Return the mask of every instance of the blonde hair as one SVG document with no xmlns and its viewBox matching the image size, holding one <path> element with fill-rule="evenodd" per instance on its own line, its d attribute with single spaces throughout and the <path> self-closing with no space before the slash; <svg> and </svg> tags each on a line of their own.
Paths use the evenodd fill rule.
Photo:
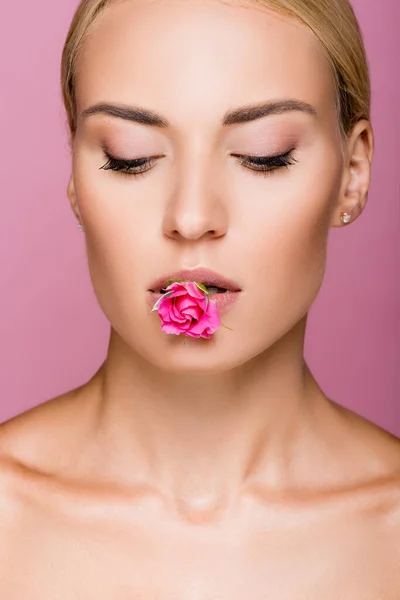
<svg viewBox="0 0 400 600">
<path fill-rule="evenodd" d="M 260 5 L 297 20 L 310 29 L 320 41 L 329 61 L 335 86 L 339 130 L 343 139 L 347 136 L 356 122 L 361 119 L 370 120 L 370 109 L 371 95 L 369 69 L 361 29 L 349 0 L 247 0 L 246 4 Z M 70 134 L 73 139 L 77 126 L 75 87 L 76 64 L 83 44 L 91 25 L 102 11 L 117 0 L 81 0 L 73 17 L 62 52 L 61 71 L 61 83 L 63 99 L 67 115 Z"/>
</svg>

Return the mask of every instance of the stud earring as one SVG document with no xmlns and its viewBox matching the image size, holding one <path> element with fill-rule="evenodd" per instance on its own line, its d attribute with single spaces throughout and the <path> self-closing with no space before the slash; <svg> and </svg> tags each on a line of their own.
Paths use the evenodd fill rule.
<svg viewBox="0 0 400 600">
<path fill-rule="evenodd" d="M 346 212 L 342 212 L 341 214 L 340 212 L 340 218 L 342 221 L 342 222 L 346 224 L 350 222 L 351 218 L 351 214 L 350 214 Z"/>
<path fill-rule="evenodd" d="M 85 230 L 84 229 L 83 227 L 79 222 L 78 227 L 78 228 L 81 232 Z"/>
</svg>

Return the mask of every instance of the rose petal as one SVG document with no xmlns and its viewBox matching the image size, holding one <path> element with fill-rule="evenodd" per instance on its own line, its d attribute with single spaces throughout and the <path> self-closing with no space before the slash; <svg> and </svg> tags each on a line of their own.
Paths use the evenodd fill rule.
<svg viewBox="0 0 400 600">
<path fill-rule="evenodd" d="M 167 333 L 178 335 L 181 333 L 186 336 L 197 338 L 201 337 L 209 339 L 212 333 L 217 330 L 220 325 L 220 321 L 217 308 L 214 302 L 209 301 L 209 294 L 195 282 L 183 281 L 185 282 L 175 282 L 169 285 L 166 292 L 159 303 L 158 308 L 158 313 L 162 322 L 162 330 Z"/>
<path fill-rule="evenodd" d="M 184 312 L 185 315 L 197 321 L 201 318 L 204 313 L 203 312 L 198 306 L 194 306 L 192 307 L 187 307 Z"/>
<path fill-rule="evenodd" d="M 173 324 L 164 323 L 163 325 L 162 323 L 162 330 L 166 333 L 171 334 L 180 335 L 182 332 L 181 328 Z"/>
<path fill-rule="evenodd" d="M 180 322 L 185 322 L 186 318 L 184 314 L 176 304 L 175 303 L 171 306 L 170 313 L 170 318 L 175 321 Z"/>
</svg>

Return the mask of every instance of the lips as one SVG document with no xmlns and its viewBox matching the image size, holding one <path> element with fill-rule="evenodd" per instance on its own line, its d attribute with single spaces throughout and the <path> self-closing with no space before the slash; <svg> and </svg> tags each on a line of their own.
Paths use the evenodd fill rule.
<svg viewBox="0 0 400 600">
<path fill-rule="evenodd" d="M 149 291 L 156 292 L 160 292 L 161 289 L 164 289 L 169 286 L 172 280 L 195 281 L 203 284 L 207 287 L 216 287 L 225 289 L 229 291 L 236 292 L 241 291 L 239 284 L 235 281 L 228 279 L 221 275 L 215 272 L 205 268 L 197 268 L 195 269 L 186 269 L 175 272 L 170 272 L 155 280 L 150 286 Z"/>
</svg>

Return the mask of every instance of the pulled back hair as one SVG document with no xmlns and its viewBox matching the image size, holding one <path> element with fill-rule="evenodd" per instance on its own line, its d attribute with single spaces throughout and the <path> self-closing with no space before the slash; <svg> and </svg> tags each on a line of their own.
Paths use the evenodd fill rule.
<svg viewBox="0 0 400 600">
<path fill-rule="evenodd" d="M 370 110 L 371 96 L 369 68 L 361 29 L 349 0 L 243 0 L 242 4 L 265 7 L 300 22 L 314 33 L 320 42 L 328 59 L 333 78 L 336 95 L 336 105 L 340 135 L 344 140 L 359 119 L 370 119 Z M 77 126 L 75 89 L 76 67 L 78 58 L 85 39 L 92 24 L 101 13 L 117 0 L 81 0 L 74 14 L 63 49 L 61 64 L 61 83 L 63 100 L 67 115 L 70 135 L 73 139 Z"/>
</svg>

